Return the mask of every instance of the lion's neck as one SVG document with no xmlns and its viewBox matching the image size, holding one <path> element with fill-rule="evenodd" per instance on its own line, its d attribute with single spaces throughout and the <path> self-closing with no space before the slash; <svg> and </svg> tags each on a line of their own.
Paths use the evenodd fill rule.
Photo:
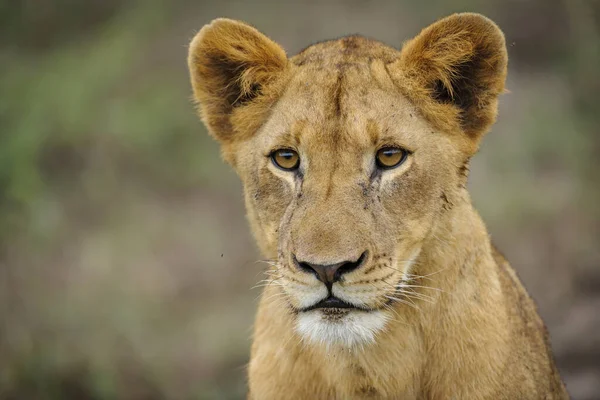
<svg viewBox="0 0 600 400">
<path fill-rule="evenodd" d="M 493 259 L 491 253 L 491 246 L 487 230 L 477 211 L 472 206 L 468 194 L 464 193 L 449 210 L 444 211 L 436 220 L 435 224 L 423 243 L 420 254 L 412 272 L 413 275 L 427 277 L 421 279 L 420 283 L 424 285 L 436 285 L 441 289 L 452 292 L 458 289 L 455 285 L 461 285 L 460 280 L 469 285 L 478 285 L 489 279 L 489 268 L 493 268 Z"/>
</svg>

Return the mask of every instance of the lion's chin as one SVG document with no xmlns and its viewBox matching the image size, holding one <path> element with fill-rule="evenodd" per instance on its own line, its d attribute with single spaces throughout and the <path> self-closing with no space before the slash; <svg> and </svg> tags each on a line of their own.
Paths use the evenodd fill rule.
<svg viewBox="0 0 600 400">
<path fill-rule="evenodd" d="M 330 308 L 328 309 L 317 309 L 298 313 L 297 317 L 296 328 L 297 333 L 306 341 L 313 344 L 318 344 L 328 346 L 340 346 L 348 348 L 361 347 L 374 343 L 377 333 L 383 330 L 388 319 L 386 313 L 381 310 L 365 311 L 354 309 Z"/>
</svg>

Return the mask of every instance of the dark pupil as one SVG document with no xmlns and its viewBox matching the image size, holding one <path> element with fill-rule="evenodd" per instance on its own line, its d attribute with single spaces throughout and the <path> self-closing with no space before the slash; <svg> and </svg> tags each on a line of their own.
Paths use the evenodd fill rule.
<svg viewBox="0 0 600 400">
<path fill-rule="evenodd" d="M 294 155 L 292 154 L 294 153 L 288 152 L 282 152 L 281 151 L 280 156 L 288 160 L 292 159 Z"/>
<path fill-rule="evenodd" d="M 388 150 L 385 150 L 383 153 L 384 157 L 391 157 L 396 154 L 396 150 L 391 150 L 392 149 Z"/>
</svg>

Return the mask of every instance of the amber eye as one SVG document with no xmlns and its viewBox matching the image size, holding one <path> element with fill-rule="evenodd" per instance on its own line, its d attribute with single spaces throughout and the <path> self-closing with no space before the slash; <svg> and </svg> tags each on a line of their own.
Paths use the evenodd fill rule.
<svg viewBox="0 0 600 400">
<path fill-rule="evenodd" d="M 376 162 L 378 167 L 385 169 L 389 169 L 394 168 L 398 166 L 404 162 L 407 156 L 407 152 L 401 148 L 395 147 L 383 147 L 377 151 L 376 156 Z"/>
<path fill-rule="evenodd" d="M 299 167 L 300 161 L 298 153 L 296 151 L 289 149 L 279 149 L 271 152 L 271 158 L 274 164 L 278 167 L 282 169 L 287 171 L 291 171 L 295 170 Z"/>
</svg>

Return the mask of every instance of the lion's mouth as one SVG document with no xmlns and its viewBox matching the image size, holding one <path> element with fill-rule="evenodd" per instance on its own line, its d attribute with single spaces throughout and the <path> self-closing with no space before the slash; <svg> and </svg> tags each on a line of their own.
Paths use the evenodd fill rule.
<svg viewBox="0 0 600 400">
<path fill-rule="evenodd" d="M 299 311 L 306 312 L 317 309 L 351 309 L 365 311 L 372 311 L 366 308 L 355 305 L 340 299 L 334 296 L 330 296 L 326 298 L 311 306 L 304 308 Z"/>
</svg>

